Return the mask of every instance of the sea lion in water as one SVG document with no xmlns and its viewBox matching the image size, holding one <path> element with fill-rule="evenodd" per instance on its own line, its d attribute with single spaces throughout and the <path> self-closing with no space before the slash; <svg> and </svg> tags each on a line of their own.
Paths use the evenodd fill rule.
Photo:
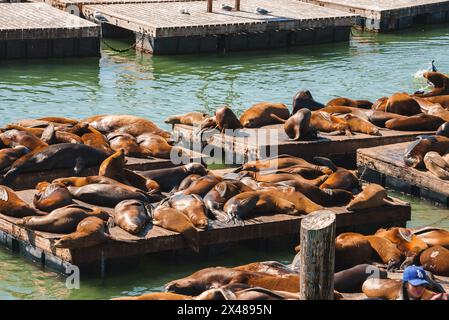
<svg viewBox="0 0 449 320">
<path fill-rule="evenodd" d="M 75 249 L 96 246 L 110 239 L 110 236 L 106 232 L 106 225 L 105 221 L 97 217 L 87 217 L 78 224 L 75 232 L 69 234 L 62 237 L 55 242 L 54 246 L 58 248 L 62 248 Z"/>
<path fill-rule="evenodd" d="M 306 91 L 301 91 L 296 94 L 293 98 L 292 105 L 292 112 L 293 114 L 303 108 L 306 108 L 310 110 L 315 111 L 320 109 L 324 107 L 324 105 L 314 100 L 309 90 L 304 90 Z"/>
<path fill-rule="evenodd" d="M 354 199 L 348 204 L 346 208 L 350 211 L 370 208 L 379 207 L 393 203 L 388 197 L 386 189 L 381 186 L 377 184 L 372 183 L 372 184 L 365 185 L 362 187 L 363 191 L 356 195 Z"/>
<path fill-rule="evenodd" d="M 402 286 L 402 281 L 398 279 L 387 279 L 369 278 L 363 283 L 362 288 L 362 292 L 369 298 L 377 298 L 389 300 L 393 300 L 397 299 Z"/>
<path fill-rule="evenodd" d="M 334 106 L 332 105 L 341 106 L 346 106 L 350 107 L 366 109 L 370 109 L 372 105 L 374 104 L 369 101 L 365 100 L 354 100 L 347 98 L 343 97 L 339 97 L 331 100 L 327 102 L 326 106 Z"/>
<path fill-rule="evenodd" d="M 424 162 L 426 169 L 437 177 L 444 180 L 449 180 L 449 165 L 441 155 L 436 152 L 431 151 L 431 152 L 426 153 L 424 157 Z"/>
<path fill-rule="evenodd" d="M 445 121 L 439 117 L 434 116 L 422 113 L 417 115 L 411 116 L 404 119 L 392 119 L 385 122 L 385 127 L 392 130 L 409 131 L 436 131 Z"/>
<path fill-rule="evenodd" d="M 380 136 L 382 135 L 377 127 L 370 122 L 352 114 L 347 114 L 342 118 L 345 120 L 349 127 L 350 131 L 354 132 L 358 132 L 370 135 Z"/>
<path fill-rule="evenodd" d="M 205 229 L 208 225 L 208 220 L 206 214 L 206 208 L 202 199 L 198 195 L 194 194 L 186 195 L 182 194 L 178 194 L 173 196 L 168 199 L 168 204 L 173 208 L 179 211 L 189 218 L 189 219 L 195 227 L 201 229 Z"/>
<path fill-rule="evenodd" d="M 152 212 L 152 221 L 154 225 L 176 232 L 180 233 L 186 242 L 189 247 L 195 252 L 199 252 L 199 240 L 200 242 L 199 234 L 197 230 L 192 223 L 189 218 L 179 211 L 175 209 L 168 206 L 168 204 L 164 204 L 156 207 Z"/>
<path fill-rule="evenodd" d="M 174 125 L 175 124 L 182 124 L 192 126 L 198 125 L 204 120 L 208 117 L 208 115 L 202 112 L 189 112 L 189 113 L 178 115 L 168 116 L 170 117 L 166 118 L 164 122 L 170 124 Z"/>
<path fill-rule="evenodd" d="M 153 133 L 161 136 L 167 139 L 171 137 L 171 134 L 157 127 L 154 123 L 149 120 L 139 117 L 131 115 L 97 115 L 83 120 L 83 122 L 87 122 L 94 128 L 98 130 L 103 133 L 118 132 L 127 133 L 135 137 L 136 137 L 144 133 Z"/>
<path fill-rule="evenodd" d="M 322 111 L 316 111 L 312 112 L 311 123 L 309 123 L 319 131 L 330 133 L 333 132 L 344 133 L 349 130 L 349 126 L 345 120 L 332 115 L 326 112 Z"/>
<path fill-rule="evenodd" d="M 85 167 L 94 166 L 99 165 L 107 156 L 107 154 L 100 150 L 81 144 L 61 143 L 63 144 L 50 145 L 37 152 L 28 154 L 14 162 L 10 170 L 5 175 L 5 181 L 12 181 L 18 174 L 26 172 L 36 172 L 53 170 L 58 169 L 73 169 L 75 175 L 80 174 Z M 22 159 L 26 157 L 23 161 Z"/>
<path fill-rule="evenodd" d="M 420 256 L 420 262 L 424 269 L 429 271 L 437 275 L 445 276 L 449 276 L 449 250 L 441 246 L 437 245 L 429 248 L 423 251 Z"/>
<path fill-rule="evenodd" d="M 16 223 L 29 229 L 45 232 L 64 234 L 74 232 L 81 221 L 88 217 L 96 217 L 106 221 L 110 218 L 109 214 L 98 208 L 89 208 L 78 205 L 70 205 L 60 208 L 59 208 L 44 216 L 34 216 L 24 217 Z"/>
<path fill-rule="evenodd" d="M 412 116 L 421 113 L 421 108 L 419 104 L 409 95 L 405 93 L 395 93 L 389 97 L 386 103 L 385 111 L 402 115 L 408 116 Z"/>
<path fill-rule="evenodd" d="M 362 291 L 363 284 L 368 278 L 383 279 L 387 279 L 387 272 L 369 264 L 360 264 L 351 268 L 338 272 L 334 274 L 334 287 L 338 292 L 349 293 L 357 293 Z"/>
<path fill-rule="evenodd" d="M 404 161 L 406 165 L 414 168 L 418 168 L 422 167 L 423 163 L 424 157 L 428 152 L 433 151 L 438 152 L 441 156 L 447 154 L 449 150 L 449 138 L 442 136 L 419 136 L 418 139 L 409 144 L 404 155 Z"/>
<path fill-rule="evenodd" d="M 246 128 L 258 128 L 266 125 L 279 123 L 278 117 L 279 118 L 286 120 L 288 119 L 290 114 L 288 109 L 285 104 L 277 103 L 262 102 L 252 106 L 243 113 L 240 118 L 240 123 Z M 273 117 L 273 115 L 277 117 Z"/>
<path fill-rule="evenodd" d="M 355 189 L 358 190 L 360 182 L 358 178 L 350 171 L 343 168 L 339 168 L 336 172 L 332 173 L 320 186 L 321 189 L 341 189 L 351 191 Z"/>
<path fill-rule="evenodd" d="M 3 144 L 8 147 L 15 147 L 21 145 L 31 150 L 43 148 L 49 145 L 44 142 L 37 137 L 30 133 L 14 129 L 12 130 L 8 130 L 0 134 L 0 139 Z"/>
<path fill-rule="evenodd" d="M 437 129 L 436 135 L 445 136 L 445 137 L 449 137 L 449 122 L 447 122 L 443 124 Z"/>
<path fill-rule="evenodd" d="M 40 215 L 44 214 L 31 207 L 19 197 L 16 194 L 13 190 L 5 186 L 0 185 L 0 213 L 9 216 L 17 218 L 23 218 L 21 217 Z"/>
<path fill-rule="evenodd" d="M 139 200 L 124 200 L 117 204 L 114 209 L 114 215 L 113 213 L 114 223 L 122 229 L 132 234 L 138 234 L 151 220 L 150 213 L 145 205 L 145 203 Z"/>
<path fill-rule="evenodd" d="M 50 212 L 58 208 L 66 206 L 72 204 L 72 198 L 70 193 L 65 185 L 58 183 L 39 182 L 36 188 L 39 191 L 34 195 L 33 202 L 34 206 L 38 209 L 46 212 Z"/>
<path fill-rule="evenodd" d="M 7 169 L 18 159 L 29 152 L 30 150 L 27 148 L 23 146 L 17 146 L 13 148 L 5 148 L 0 150 L 0 171 Z"/>
</svg>

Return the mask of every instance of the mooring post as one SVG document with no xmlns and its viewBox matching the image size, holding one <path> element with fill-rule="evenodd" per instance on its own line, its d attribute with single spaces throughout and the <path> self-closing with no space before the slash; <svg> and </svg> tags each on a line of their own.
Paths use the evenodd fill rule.
<svg viewBox="0 0 449 320">
<path fill-rule="evenodd" d="M 327 210 L 320 210 L 310 214 L 301 220 L 300 241 L 301 248 L 300 255 L 300 300 L 332 300 L 334 293 L 334 284 L 333 280 L 334 276 L 335 242 L 336 217 L 334 212 Z"/>
<path fill-rule="evenodd" d="M 235 9 L 236 11 L 240 11 L 240 0 L 235 0 Z"/>
<path fill-rule="evenodd" d="M 212 12 L 212 8 L 213 0 L 207 0 L 207 12 L 211 13 Z"/>
</svg>

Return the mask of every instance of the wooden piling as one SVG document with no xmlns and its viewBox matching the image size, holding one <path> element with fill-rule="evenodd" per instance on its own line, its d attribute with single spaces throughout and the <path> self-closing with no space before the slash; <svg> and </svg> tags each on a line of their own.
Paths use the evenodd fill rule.
<svg viewBox="0 0 449 320">
<path fill-rule="evenodd" d="M 300 274 L 300 300 L 333 300 L 334 285 L 333 281 L 334 271 L 335 249 L 336 219 L 335 213 L 329 210 L 322 210 L 313 213 L 302 219 L 301 223 L 300 240 L 301 245 L 300 262 L 301 269 Z"/>
<path fill-rule="evenodd" d="M 207 12 L 211 13 L 212 11 L 213 0 L 207 0 Z"/>
<path fill-rule="evenodd" d="M 240 0 L 235 0 L 235 9 L 236 11 L 240 11 Z"/>
</svg>

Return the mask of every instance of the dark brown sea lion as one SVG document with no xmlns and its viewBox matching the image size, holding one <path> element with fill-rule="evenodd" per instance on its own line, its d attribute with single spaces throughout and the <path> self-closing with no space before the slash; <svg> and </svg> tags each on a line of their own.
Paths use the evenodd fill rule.
<svg viewBox="0 0 449 320">
<path fill-rule="evenodd" d="M 422 240 L 430 247 L 433 246 L 437 246 L 437 245 L 445 247 L 449 249 L 449 231 L 443 229 L 433 228 L 427 228 L 415 231 L 414 232 L 415 236 L 416 235 Z"/>
<path fill-rule="evenodd" d="M 381 111 L 386 111 L 386 107 L 388 99 L 388 97 L 382 97 L 380 98 L 374 102 L 371 108 L 372 110 Z"/>
<path fill-rule="evenodd" d="M 171 191 L 174 187 L 178 186 L 181 181 L 186 177 L 191 174 L 198 174 L 202 176 L 207 175 L 207 170 L 202 164 L 198 163 L 189 163 L 189 164 L 172 168 L 159 169 L 157 170 L 141 171 L 140 174 L 144 176 L 157 182 L 160 186 L 161 191 L 166 192 Z"/>
<path fill-rule="evenodd" d="M 370 208 L 379 207 L 393 203 L 388 197 L 387 190 L 381 186 L 376 184 L 369 184 L 362 187 L 363 191 L 356 195 L 354 199 L 350 202 L 346 208 L 349 210 L 358 210 Z"/>
<path fill-rule="evenodd" d="M 215 119 L 217 128 L 222 132 L 227 129 L 234 130 L 239 129 L 243 127 L 240 121 L 231 109 L 227 106 L 222 106 L 215 111 Z"/>
<path fill-rule="evenodd" d="M 97 116 L 90 117 L 82 121 L 89 123 L 93 127 L 103 133 L 118 132 L 127 133 L 132 135 L 136 137 L 144 133 L 153 133 L 161 136 L 165 138 L 170 138 L 171 134 L 159 128 L 152 122 L 146 119 L 139 117 L 131 115 L 99 115 Z"/>
<path fill-rule="evenodd" d="M 369 101 L 365 100 L 353 100 L 348 98 L 342 97 L 338 97 L 340 98 L 335 98 L 327 102 L 326 106 L 334 106 L 332 105 L 341 106 L 345 106 L 357 108 L 369 109 L 371 108 L 373 104 Z"/>
<path fill-rule="evenodd" d="M 19 146 L 20 145 L 24 146 L 30 150 L 33 150 L 38 148 L 42 148 L 48 146 L 48 144 L 44 142 L 32 134 L 27 132 L 13 129 L 14 130 L 8 130 L 0 134 L 0 139 L 2 143 L 6 146 L 11 147 Z"/>
<path fill-rule="evenodd" d="M 88 217 L 96 217 L 106 221 L 110 218 L 109 214 L 98 208 L 89 208 L 78 205 L 71 205 L 51 211 L 52 212 L 44 216 L 25 217 L 18 221 L 17 224 L 25 227 L 28 229 L 53 233 L 65 234 L 74 232 L 81 221 Z"/>
<path fill-rule="evenodd" d="M 274 171 L 274 173 L 287 173 L 296 174 L 301 176 L 304 178 L 309 180 L 317 178 L 321 176 L 327 172 L 329 173 L 329 168 L 327 167 L 321 166 L 317 166 L 314 168 L 307 167 L 299 165 L 295 165 L 297 166 L 293 166 L 286 168 Z M 330 174 L 332 173 L 331 171 Z"/>
<path fill-rule="evenodd" d="M 121 297 L 110 299 L 113 300 L 192 300 L 193 298 L 194 297 L 184 295 L 167 292 L 160 292 L 162 293 L 156 292 L 158 293 L 149 293 L 138 296 Z"/>
<path fill-rule="evenodd" d="M 171 155 L 175 155 L 179 154 L 179 150 L 168 143 L 166 139 L 158 135 L 150 133 L 145 133 L 138 136 L 137 141 L 141 150 L 141 155 L 148 155 L 152 157 L 167 159 L 170 159 Z"/>
<path fill-rule="evenodd" d="M 5 181 L 11 181 L 19 174 L 25 172 L 36 172 L 60 169 L 73 169 L 75 175 L 80 174 L 85 167 L 94 166 L 99 165 L 108 156 L 103 151 L 81 144 L 62 143 L 62 144 L 51 145 L 42 149 L 37 152 L 32 154 L 22 161 L 23 157 L 14 162 L 11 168 L 5 175 Z"/>
<path fill-rule="evenodd" d="M 449 93 L 449 78 L 445 75 L 439 72 L 424 72 L 423 77 L 433 84 L 434 87 L 430 92 L 422 94 L 416 94 L 417 96 L 422 97 L 431 97 L 444 95 L 448 95 Z"/>
<path fill-rule="evenodd" d="M 389 120 L 385 123 L 385 127 L 389 129 L 395 130 L 406 131 L 436 131 L 445 121 L 439 117 L 434 116 L 422 113 L 422 114 L 411 116 L 407 118 L 403 119 L 393 119 Z"/>
<path fill-rule="evenodd" d="M 23 146 L 16 146 L 18 147 L 10 148 L 5 148 L 0 150 L 0 171 L 6 170 L 7 169 L 18 159 L 29 152 L 29 149 Z"/>
<path fill-rule="evenodd" d="M 371 110 L 366 113 L 368 117 L 368 120 L 373 124 L 379 127 L 385 127 L 386 122 L 393 119 L 404 119 L 408 118 L 405 116 L 393 113 L 381 111 Z"/>
<path fill-rule="evenodd" d="M 142 149 L 140 148 L 136 138 L 130 134 L 119 132 L 108 133 L 106 136 L 109 142 L 111 149 L 116 152 L 123 149 L 126 156 L 135 157 L 142 157 Z"/>
<path fill-rule="evenodd" d="M 205 229 L 208 225 L 208 219 L 206 215 L 206 208 L 202 199 L 198 195 L 194 194 L 186 195 L 182 194 L 178 194 L 169 198 L 168 203 L 171 207 L 179 211 L 189 218 L 189 219 L 195 227 L 201 229 Z"/>
<path fill-rule="evenodd" d="M 449 137 L 449 122 L 447 122 L 443 124 L 437 129 L 436 135 L 445 136 L 445 137 Z"/>
<path fill-rule="evenodd" d="M 299 110 L 303 108 L 306 108 L 313 111 L 318 110 L 324 107 L 324 105 L 314 100 L 309 90 L 304 90 L 306 91 L 301 91 L 296 94 L 293 98 L 292 105 L 292 112 L 293 114 L 297 112 Z"/>
<path fill-rule="evenodd" d="M 389 300 L 395 300 L 399 295 L 402 285 L 402 281 L 399 279 L 385 279 L 369 278 L 363 283 L 362 288 L 362 292 L 369 298 L 377 298 Z"/>
<path fill-rule="evenodd" d="M 258 128 L 266 125 L 279 123 L 278 117 L 282 119 L 287 120 L 290 114 L 288 109 L 285 104 L 277 103 L 262 102 L 252 106 L 244 112 L 240 118 L 240 122 L 244 127 L 249 128 Z M 272 115 L 278 116 L 273 118 Z"/>
<path fill-rule="evenodd" d="M 195 181 L 202 176 L 198 174 L 192 174 L 190 175 L 189 175 L 181 181 L 178 187 L 177 186 L 177 191 L 183 190 L 187 188 L 191 185 L 191 183 Z"/>
<path fill-rule="evenodd" d="M 336 237 L 335 242 L 335 270 L 338 271 L 347 269 L 362 264 L 369 263 L 372 257 L 373 251 L 369 242 L 364 235 L 350 232 L 345 232 Z"/>
<path fill-rule="evenodd" d="M 209 174 L 199 178 L 191 183 L 188 187 L 181 191 L 180 192 L 181 194 L 188 195 L 195 194 L 201 196 L 199 197 L 204 197 L 215 185 L 222 181 L 222 178 L 214 175 Z"/>
<path fill-rule="evenodd" d="M 28 216 L 42 215 L 45 214 L 31 207 L 19 197 L 16 194 L 13 190 L 5 186 L 0 185 L 0 213 L 9 216 L 17 218 L 22 218 Z"/>
<path fill-rule="evenodd" d="M 387 277 L 387 272 L 369 264 L 360 264 L 351 268 L 338 272 L 334 274 L 334 287 L 338 292 L 347 293 L 355 293 L 362 292 L 362 287 L 364 282 L 369 278 L 386 279 Z"/>
<path fill-rule="evenodd" d="M 170 124 L 182 124 L 191 126 L 198 125 L 209 116 L 202 112 L 189 112 L 189 113 L 178 115 L 168 116 L 170 117 L 166 118 L 164 122 Z"/>
<path fill-rule="evenodd" d="M 341 189 L 351 191 L 355 189 L 358 190 L 360 185 L 359 179 L 355 176 L 353 172 L 350 171 L 343 168 L 339 168 L 336 172 L 332 173 L 320 186 L 321 189 Z"/>
<path fill-rule="evenodd" d="M 437 245 L 438 246 L 433 246 L 423 251 L 420 256 L 420 262 L 424 269 L 429 271 L 437 275 L 445 276 L 449 276 L 449 250 L 444 247 Z"/>
<path fill-rule="evenodd" d="M 112 154 L 113 151 L 108 141 L 104 135 L 102 133 L 95 129 L 89 126 L 89 132 L 82 134 L 81 139 L 84 144 L 101 150 L 105 152 L 107 155 Z"/>
<path fill-rule="evenodd" d="M 409 166 L 414 168 L 418 168 L 422 167 L 424 163 L 423 161 L 426 154 L 431 151 L 435 151 L 441 155 L 447 154 L 449 150 L 449 138 L 442 136 L 421 136 L 416 140 L 409 144 L 406 151 L 404 155 L 404 160 L 405 164 Z"/>
<path fill-rule="evenodd" d="M 388 98 L 386 105 L 385 111 L 402 115 L 408 116 L 412 116 L 418 114 L 422 112 L 419 104 L 409 95 L 405 93 L 395 93 Z"/>
<path fill-rule="evenodd" d="M 441 155 L 436 152 L 431 151 L 431 152 L 426 153 L 424 157 L 424 164 L 427 170 L 437 177 L 444 180 L 449 180 L 449 164 Z"/>
<path fill-rule="evenodd" d="M 110 239 L 110 236 L 106 232 L 106 225 L 105 221 L 97 217 L 88 217 L 81 221 L 78 225 L 75 232 L 69 234 L 62 237 L 55 242 L 54 246 L 60 248 L 64 248 L 73 249 L 90 247 L 99 245 Z"/>
<path fill-rule="evenodd" d="M 199 234 L 197 230 L 192 223 L 189 218 L 179 211 L 175 209 L 165 205 L 159 205 L 153 210 L 152 215 L 152 222 L 153 224 L 172 231 L 180 233 L 188 245 L 193 251 L 198 252 L 199 250 L 199 240 L 200 242 Z"/>
<path fill-rule="evenodd" d="M 349 126 L 345 120 L 332 115 L 326 112 L 320 111 L 316 111 L 312 113 L 311 121 L 310 125 L 314 127 L 319 131 L 330 133 L 333 132 L 344 133 L 349 130 Z"/>
<path fill-rule="evenodd" d="M 313 139 L 317 137 L 316 129 L 310 126 L 311 116 L 312 114 L 310 110 L 306 108 L 302 108 L 304 109 L 299 110 L 291 116 L 285 121 L 280 118 L 278 119 L 282 122 L 284 122 L 284 130 L 287 135 L 290 139 L 294 141 L 308 139 Z"/>
<path fill-rule="evenodd" d="M 119 203 L 115 206 L 113 215 L 114 219 L 114 223 L 124 230 L 132 234 L 138 234 L 151 220 L 150 213 L 145 205 L 143 201 L 137 200 L 124 200 Z"/>
<path fill-rule="evenodd" d="M 50 212 L 54 210 L 71 204 L 72 202 L 72 198 L 70 193 L 65 185 L 57 183 L 40 182 L 35 188 L 39 191 L 34 195 L 33 202 L 34 206 L 38 209 L 46 212 Z"/>
<path fill-rule="evenodd" d="M 350 131 L 354 132 L 358 132 L 370 135 L 380 136 L 381 134 L 378 128 L 370 122 L 352 114 L 347 114 L 342 118 L 345 120 L 349 127 Z"/>
</svg>

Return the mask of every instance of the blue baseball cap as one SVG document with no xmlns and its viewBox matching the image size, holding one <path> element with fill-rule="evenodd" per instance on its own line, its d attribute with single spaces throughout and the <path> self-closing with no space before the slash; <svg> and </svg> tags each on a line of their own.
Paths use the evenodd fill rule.
<svg viewBox="0 0 449 320">
<path fill-rule="evenodd" d="M 416 286 L 429 285 L 425 271 L 422 267 L 418 267 L 418 266 L 413 265 L 405 268 L 403 274 L 403 281 L 405 282 L 409 282 L 411 285 Z"/>
</svg>

